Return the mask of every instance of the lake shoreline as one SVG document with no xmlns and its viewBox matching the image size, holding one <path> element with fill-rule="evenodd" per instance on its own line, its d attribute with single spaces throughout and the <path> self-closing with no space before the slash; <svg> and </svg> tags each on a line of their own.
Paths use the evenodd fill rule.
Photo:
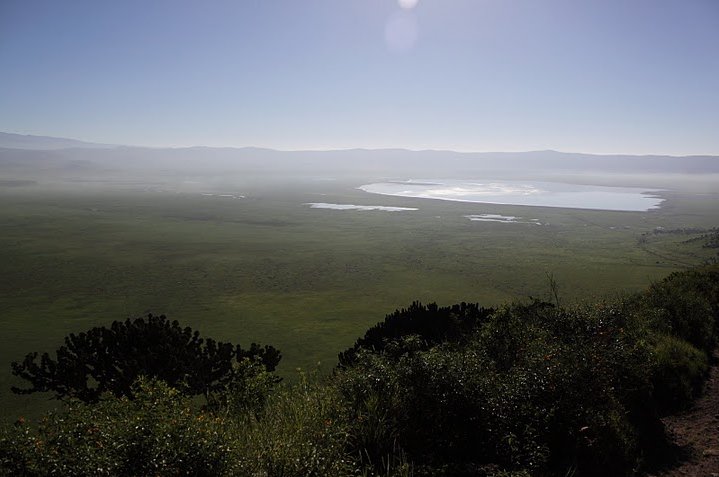
<svg viewBox="0 0 719 477">
<path fill-rule="evenodd" d="M 660 208 L 665 199 L 657 194 L 659 190 L 653 189 L 622 187 L 596 186 L 550 182 L 508 181 L 420 180 L 380 182 L 362 185 L 357 188 L 367 193 L 399 197 L 442 200 L 446 201 L 500 205 L 510 205 L 613 211 L 646 212 Z"/>
</svg>

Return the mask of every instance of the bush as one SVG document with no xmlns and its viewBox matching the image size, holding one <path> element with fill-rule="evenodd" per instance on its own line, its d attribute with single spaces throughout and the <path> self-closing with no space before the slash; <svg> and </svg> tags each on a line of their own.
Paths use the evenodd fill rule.
<svg viewBox="0 0 719 477">
<path fill-rule="evenodd" d="M 712 353 L 717 341 L 717 322 L 719 311 L 717 307 L 717 293 L 719 289 L 719 275 L 714 276 L 708 272 L 702 273 L 690 271 L 683 273 L 675 273 L 660 282 L 651 285 L 641 298 L 639 312 L 648 318 L 657 332 L 673 335 L 688 342 L 708 355 Z M 711 283 L 712 277 L 718 280 L 712 287 Z"/>
<path fill-rule="evenodd" d="M 654 397 L 659 407 L 660 412 L 667 413 L 674 412 L 688 408 L 695 397 L 700 393 L 704 379 L 707 374 L 709 367 L 708 361 L 705 354 L 684 340 L 671 336 L 660 336 L 654 350 L 655 358 L 655 367 L 652 378 L 654 390 Z"/>
<path fill-rule="evenodd" d="M 293 387 L 280 389 L 269 398 L 263 411 L 256 420 L 252 417 L 248 420 L 241 414 L 235 417 L 242 426 L 242 431 L 238 433 L 235 452 L 239 474 L 272 477 L 327 477 L 355 475 L 360 471 L 347 451 L 347 420 L 343 404 L 332 387 L 321 384 L 316 377 L 301 373 L 299 383 Z"/>
<path fill-rule="evenodd" d="M 138 476 L 142 475 L 165 476 L 214 476 L 223 474 L 228 469 L 230 453 L 229 437 L 222 418 L 196 409 L 190 400 L 162 382 L 141 380 L 133 387 L 135 400 L 111 397 L 93 405 L 85 405 L 78 401 L 71 402 L 66 413 L 48 415 L 38 425 L 36 431 L 23 423 L 6 430 L 0 442 L 3 470 L 9 475 L 46 476 L 52 475 L 73 476 Z"/>
<path fill-rule="evenodd" d="M 231 415 L 236 418 L 241 417 L 248 419 L 256 418 L 264 410 L 266 402 L 281 379 L 272 373 L 267 371 L 263 364 L 254 359 L 245 358 L 238 362 L 232 364 L 232 370 L 224 383 L 224 387 L 208 395 L 208 402 L 207 409 L 217 412 Z"/>
<path fill-rule="evenodd" d="M 390 455 L 403 455 L 415 464 L 418 475 L 480 475 L 495 470 L 536 473 L 576 469 L 586 475 L 607 472 L 617 476 L 629 472 L 638 462 L 638 424 L 643 418 L 658 421 L 657 416 L 640 414 L 639 407 L 650 395 L 650 348 L 646 340 L 648 330 L 632 321 L 621 308 L 603 305 L 566 310 L 536 301 L 526 305 L 510 305 L 497 311 L 462 344 L 447 342 L 425 349 L 421 337 L 405 337 L 396 344 L 388 341 L 381 352 L 359 351 L 354 366 L 338 372 L 338 384 L 352 410 L 351 443 L 367 464 L 380 469 Z M 394 348 L 405 351 L 398 356 Z"/>
<path fill-rule="evenodd" d="M 268 371 L 273 371 L 281 359 L 280 352 L 271 346 L 262 347 L 253 343 L 248 351 L 237 345 L 200 338 L 199 333 L 188 327 L 182 329 L 177 321 L 170 322 L 164 315 L 154 316 L 150 314 L 146 319 L 140 318 L 123 322 L 115 321 L 109 328 L 97 327 L 77 335 L 71 334 L 65 338 L 65 345 L 59 348 L 54 359 L 45 352 L 37 363 L 38 353 L 29 353 L 21 363 L 12 362 L 13 374 L 29 382 L 32 387 L 24 389 L 12 387 L 14 393 L 54 392 L 56 398 L 74 398 L 87 402 L 96 402 L 103 393 L 110 392 L 117 396 L 132 397 L 132 384 L 141 376 L 159 379 L 192 395 L 202 394 L 206 396 L 225 387 L 229 380 L 238 378 L 233 373 L 233 363 L 249 358 L 263 364 Z"/>
<path fill-rule="evenodd" d="M 426 349 L 434 345 L 445 342 L 461 342 L 467 339 L 494 311 L 490 308 L 482 308 L 478 304 L 462 303 L 446 307 L 438 307 L 435 302 L 425 306 L 418 302 L 414 302 L 406 309 L 398 310 L 386 316 L 384 320 L 369 329 L 362 338 L 358 339 L 353 347 L 341 352 L 338 357 L 340 367 L 351 366 L 355 362 L 357 353 L 361 350 L 369 350 L 373 352 L 383 352 L 388 343 L 393 343 L 392 351 L 398 355 L 404 351 L 400 346 L 404 337 L 413 336 L 417 338 L 413 343 Z"/>
</svg>

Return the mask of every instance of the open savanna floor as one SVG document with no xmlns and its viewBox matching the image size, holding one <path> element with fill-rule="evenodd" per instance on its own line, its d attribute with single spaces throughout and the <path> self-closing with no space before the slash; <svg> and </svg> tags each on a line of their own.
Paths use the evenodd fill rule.
<svg viewBox="0 0 719 477">
<path fill-rule="evenodd" d="M 335 181 L 308 181 L 298 184 L 254 185 L 210 190 L 216 195 L 203 195 L 201 190 L 141 185 L 105 186 L 82 184 L 47 187 L 27 185 L 0 188 L 0 323 L 4 332 L 0 341 L 0 402 L 6 419 L 47 408 L 46 397 L 16 397 L 8 389 L 18 382 L 11 376 L 9 363 L 32 351 L 52 351 L 60 345 L 64 335 L 147 313 L 165 314 L 209 336 L 246 345 L 253 341 L 280 347 L 284 356 L 279 372 L 290 377 L 296 367 L 334 366 L 336 355 L 386 314 L 415 300 L 448 304 L 465 300 L 490 306 L 530 296 L 547 297 L 549 273 L 558 282 L 561 299 L 569 301 L 641 289 L 651 281 L 716 255 L 716 250 L 702 248 L 702 242 L 688 240 L 700 234 L 654 233 L 655 228 L 708 228 L 718 225 L 717 196 L 662 192 L 667 199 L 662 208 L 647 212 L 616 212 L 475 204 L 371 195 L 355 189 L 358 183 Z M 311 209 L 308 202 L 412 207 L 420 210 L 399 212 Z M 543 225 L 469 221 L 466 214 L 499 214 L 539 220 Z"/>
</svg>

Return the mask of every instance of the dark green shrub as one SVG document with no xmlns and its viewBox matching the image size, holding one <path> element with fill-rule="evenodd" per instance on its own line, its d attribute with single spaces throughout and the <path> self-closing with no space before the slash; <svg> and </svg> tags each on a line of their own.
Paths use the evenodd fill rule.
<svg viewBox="0 0 719 477">
<path fill-rule="evenodd" d="M 45 475 L 48 474 L 43 471 L 41 464 L 34 451 L 36 440 L 34 432 L 25 422 L 24 418 L 20 418 L 13 426 L 3 426 L 0 430 L 0 476 L 12 476 L 25 477 Z"/>
<path fill-rule="evenodd" d="M 417 338 L 412 345 L 419 345 L 425 349 L 443 342 L 462 342 L 489 317 L 494 310 L 480 307 L 478 304 L 464 303 L 439 308 L 435 302 L 425 306 L 418 302 L 414 302 L 406 309 L 398 310 L 385 317 L 384 321 L 377 324 L 369 329 L 362 338 L 358 339 L 353 347 L 341 352 L 338 357 L 340 366 L 348 366 L 353 364 L 359 351 L 363 349 L 375 352 L 383 352 L 388 344 L 393 343 L 392 351 L 399 356 L 404 351 L 400 345 L 404 337 L 413 336 Z"/>
<path fill-rule="evenodd" d="M 96 404 L 85 404 L 78 401 L 69 401 L 67 412 L 49 415 L 35 425 L 24 423 L 3 428 L 0 437 L 0 475 L 17 476 L 221 476 L 226 475 L 280 477 L 304 476 L 333 477 L 362 475 L 359 462 L 347 452 L 348 428 L 344 405 L 335 389 L 316 380 L 302 378 L 296 386 L 276 389 L 264 399 L 263 409 L 234 403 L 232 395 L 213 403 L 211 412 L 198 406 L 190 398 L 161 382 L 141 380 L 133 389 L 134 400 L 107 395 Z M 258 379 L 257 389 L 263 389 L 267 371 L 257 373 L 253 365 L 252 378 L 240 380 L 243 386 Z M 227 392 L 238 391 L 230 386 Z"/>
<path fill-rule="evenodd" d="M 365 462 L 376 467 L 399 448 L 419 471 L 435 476 L 451 468 L 447 475 L 461 475 L 465 468 L 468 476 L 490 468 L 536 473 L 576 469 L 588 476 L 596 472 L 620 475 L 636 467 L 638 454 L 637 423 L 643 419 L 658 422 L 657 416 L 639 414 L 639 404 L 650 396 L 650 351 L 646 327 L 637 326 L 621 307 L 602 305 L 565 310 L 539 301 L 524 305 L 511 305 L 498 310 L 461 343 L 448 342 L 427 348 L 421 337 L 406 337 L 396 342 L 386 342 L 382 351 L 358 351 L 354 365 L 338 372 L 338 383 L 354 414 L 351 431 L 353 448 L 365 458 Z"/>
<path fill-rule="evenodd" d="M 256 359 L 245 358 L 232 364 L 232 370 L 224 383 L 224 387 L 208 395 L 208 403 L 207 408 L 215 412 L 227 413 L 237 418 L 243 416 L 248 419 L 255 418 L 263 411 L 267 400 L 281 379 L 273 373 L 269 372 L 263 364 Z"/>
<path fill-rule="evenodd" d="M 705 354 L 684 340 L 671 336 L 660 336 L 654 350 L 655 358 L 655 367 L 652 379 L 654 390 L 654 397 L 661 412 L 666 413 L 688 408 L 692 401 L 701 391 L 703 381 L 708 371 L 708 361 Z"/>
<path fill-rule="evenodd" d="M 134 388 L 134 400 L 111 397 L 92 406 L 72 401 L 66 413 L 47 415 L 33 430 L 25 423 L 8 430 L 0 442 L 3 470 L 10 475 L 115 476 L 216 476 L 226 472 L 229 466 L 230 447 L 224 419 L 196 409 L 190 400 L 174 389 L 161 382 L 140 380 Z"/>
<path fill-rule="evenodd" d="M 73 398 L 88 402 L 96 402 L 103 393 L 109 392 L 117 396 L 132 397 L 132 385 L 141 376 L 159 379 L 192 395 L 207 395 L 224 388 L 229 380 L 238 378 L 233 373 L 233 363 L 249 358 L 263 364 L 268 371 L 273 371 L 281 359 L 280 352 L 271 346 L 262 347 L 253 343 L 248 351 L 237 345 L 200 338 L 199 333 L 188 327 L 182 328 L 177 321 L 169 321 L 164 315 L 154 316 L 150 314 L 146 319 L 140 318 L 123 322 L 115 321 L 109 328 L 97 327 L 79 334 L 71 334 L 65 338 L 65 345 L 57 349 L 55 359 L 45 352 L 37 362 L 38 353 L 29 353 L 22 362 L 12 362 L 13 374 L 29 382 L 32 386 L 24 389 L 12 387 L 14 393 L 54 392 L 56 398 Z"/>
<path fill-rule="evenodd" d="M 303 477 L 307 476 L 328 477 L 358 475 L 360 467 L 347 450 L 348 430 L 348 419 L 345 406 L 335 388 L 322 383 L 316 376 L 300 373 L 299 381 L 295 386 L 278 389 L 269 397 L 263 411 L 255 418 L 253 413 L 249 419 L 240 414 L 233 417 L 240 427 L 236 434 L 234 454 L 237 465 L 236 475 L 276 477 Z"/>
<path fill-rule="evenodd" d="M 651 285 L 641 298 L 639 313 L 646 317 L 652 324 L 653 328 L 659 333 L 673 335 L 690 343 L 697 348 L 710 355 L 716 344 L 717 316 L 717 285 L 711 283 L 712 277 L 719 280 L 719 275 L 715 276 L 709 272 L 703 273 L 692 271 L 676 273 L 657 283 Z"/>
</svg>

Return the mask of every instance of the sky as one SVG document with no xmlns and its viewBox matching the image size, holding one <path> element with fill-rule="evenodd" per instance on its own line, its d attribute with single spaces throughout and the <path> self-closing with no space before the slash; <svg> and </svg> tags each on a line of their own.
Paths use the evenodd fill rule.
<svg viewBox="0 0 719 477">
<path fill-rule="evenodd" d="M 551 149 L 576 152 L 650 154 L 719 154 L 719 0 L 164 0 L 83 1 L 0 0 L 0 131 L 66 137 L 104 143 L 155 146 L 254 146 L 281 149 L 399 148 L 474 151 L 518 151 Z"/>
</svg>

